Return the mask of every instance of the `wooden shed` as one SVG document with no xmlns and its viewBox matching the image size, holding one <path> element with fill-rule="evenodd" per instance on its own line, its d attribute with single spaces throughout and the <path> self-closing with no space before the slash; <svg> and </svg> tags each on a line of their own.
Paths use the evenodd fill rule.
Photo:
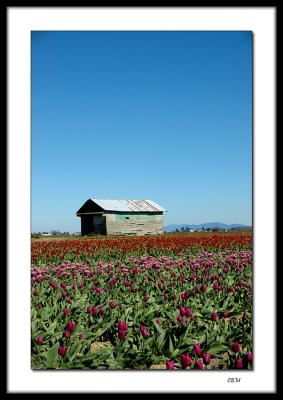
<svg viewBox="0 0 283 400">
<path fill-rule="evenodd" d="M 114 235 L 150 235 L 163 233 L 163 212 L 167 211 L 151 200 L 114 200 L 88 199 L 76 213 L 77 216 L 81 218 L 81 235 L 93 234 Z"/>
</svg>

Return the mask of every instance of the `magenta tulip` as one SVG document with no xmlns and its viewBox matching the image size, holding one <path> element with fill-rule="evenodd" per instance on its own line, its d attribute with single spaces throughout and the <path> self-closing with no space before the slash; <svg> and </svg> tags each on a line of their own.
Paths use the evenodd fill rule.
<svg viewBox="0 0 283 400">
<path fill-rule="evenodd" d="M 182 354 L 180 355 L 181 363 L 183 368 L 188 368 L 186 367 L 191 366 L 192 362 L 192 360 L 190 356 L 191 355 L 186 354 Z"/>
<path fill-rule="evenodd" d="M 71 333 L 75 328 L 75 322 L 72 321 L 68 323 L 68 329 Z"/>
<path fill-rule="evenodd" d="M 42 336 L 39 336 L 37 340 L 37 344 L 40 345 L 42 345 L 44 343 L 43 338 Z"/>
<path fill-rule="evenodd" d="M 58 353 L 60 356 L 64 356 L 67 350 L 65 346 L 63 345 L 58 348 Z"/>
<path fill-rule="evenodd" d="M 147 337 L 148 334 L 146 326 L 142 325 L 141 324 L 140 329 L 141 333 L 144 338 Z"/>
<path fill-rule="evenodd" d="M 235 365 L 236 369 L 240 369 L 243 368 L 243 363 L 241 358 L 240 357 L 236 358 L 236 360 Z"/>
<path fill-rule="evenodd" d="M 253 352 L 249 351 L 246 356 L 247 360 L 250 362 L 252 362 L 252 353 Z"/>
<path fill-rule="evenodd" d="M 203 365 L 202 360 L 197 360 L 196 365 L 195 365 L 197 369 L 203 369 Z"/>
<path fill-rule="evenodd" d="M 173 368 L 174 370 L 174 361 L 172 360 L 167 360 L 166 363 L 166 369 L 172 370 Z"/>
<path fill-rule="evenodd" d="M 202 357 L 203 357 L 203 360 L 205 365 L 209 365 L 211 361 L 211 358 L 209 353 L 205 352 Z"/>
<path fill-rule="evenodd" d="M 128 324 L 123 322 L 118 322 L 118 330 L 123 331 L 127 331 L 128 329 Z"/>
<path fill-rule="evenodd" d="M 231 347 L 234 352 L 237 353 L 240 349 L 240 344 L 236 342 L 234 343 L 232 343 Z"/>
<path fill-rule="evenodd" d="M 193 349 L 196 355 L 199 356 L 201 353 L 201 347 L 200 343 L 197 343 L 193 345 Z"/>
<path fill-rule="evenodd" d="M 127 330 L 119 330 L 118 333 L 118 337 L 120 340 L 124 340 L 127 334 Z"/>
<path fill-rule="evenodd" d="M 216 312 L 212 312 L 211 315 L 211 320 L 213 321 L 217 321 L 218 317 Z"/>
</svg>

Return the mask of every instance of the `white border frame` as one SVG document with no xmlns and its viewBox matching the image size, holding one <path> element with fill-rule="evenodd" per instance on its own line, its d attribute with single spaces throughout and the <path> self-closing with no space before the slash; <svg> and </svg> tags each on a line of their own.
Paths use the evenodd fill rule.
<svg viewBox="0 0 283 400">
<path fill-rule="evenodd" d="M 275 38 L 275 27 L 276 11 L 275 7 L 251 8 L 193 8 L 188 7 L 132 8 L 35 8 L 8 7 L 8 223 L 8 392 L 77 392 L 110 393 L 143 392 L 172 393 L 249 392 L 275 392 Z M 178 373 L 171 371 L 120 371 L 79 371 L 31 371 L 30 366 L 30 277 L 29 273 L 30 257 L 30 75 L 30 39 L 32 30 L 248 30 L 254 32 L 254 207 L 255 271 L 254 275 L 255 299 L 254 371 L 225 371 Z M 241 384 L 226 383 L 230 376 L 241 377 Z"/>
</svg>

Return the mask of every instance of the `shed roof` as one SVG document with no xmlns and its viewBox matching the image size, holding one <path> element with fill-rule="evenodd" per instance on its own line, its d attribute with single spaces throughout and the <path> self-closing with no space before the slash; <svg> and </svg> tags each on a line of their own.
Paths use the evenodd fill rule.
<svg viewBox="0 0 283 400">
<path fill-rule="evenodd" d="M 90 199 L 99 206 L 106 211 L 112 211 L 133 212 L 162 212 L 166 210 L 151 200 L 107 200 L 92 198 L 94 199 Z"/>
<path fill-rule="evenodd" d="M 166 211 L 164 208 L 159 206 L 158 204 L 151 200 L 113 200 L 93 199 L 89 199 L 85 204 L 92 202 L 96 204 L 100 207 L 105 211 L 111 211 L 134 212 L 160 212 Z"/>
</svg>

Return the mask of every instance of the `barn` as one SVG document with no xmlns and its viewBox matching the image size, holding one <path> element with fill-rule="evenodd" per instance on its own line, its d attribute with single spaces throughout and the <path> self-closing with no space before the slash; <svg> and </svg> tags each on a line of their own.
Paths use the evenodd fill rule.
<svg viewBox="0 0 283 400">
<path fill-rule="evenodd" d="M 151 235 L 163 233 L 163 212 L 167 211 L 151 200 L 114 200 L 88 199 L 75 214 L 81 218 L 81 235 L 95 234 L 110 235 Z"/>
</svg>

